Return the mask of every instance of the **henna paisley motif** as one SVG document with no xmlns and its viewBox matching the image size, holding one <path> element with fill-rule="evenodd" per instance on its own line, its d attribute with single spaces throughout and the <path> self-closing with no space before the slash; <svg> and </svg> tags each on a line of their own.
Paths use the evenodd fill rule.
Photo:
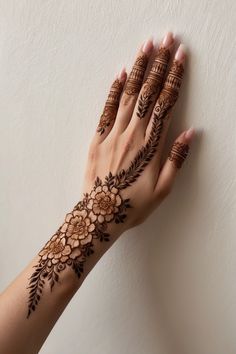
<svg viewBox="0 0 236 354">
<path fill-rule="evenodd" d="M 149 73 L 145 82 L 143 91 L 140 96 L 138 104 L 137 115 L 140 119 L 145 117 L 146 113 L 147 113 L 149 108 L 153 102 L 152 97 L 160 92 L 164 77 L 167 67 L 170 56 L 170 50 L 163 47 L 158 50 L 158 51 L 151 68 Z"/>
<path fill-rule="evenodd" d="M 110 126 L 111 123 L 115 120 L 117 111 L 119 106 L 119 100 L 122 92 L 123 86 L 121 82 L 117 79 L 113 82 L 113 83 L 110 90 L 106 103 L 97 128 L 97 132 L 101 135 L 105 132 L 106 128 Z"/>
<path fill-rule="evenodd" d="M 179 142 L 175 142 L 168 157 L 170 161 L 172 161 L 174 164 L 178 169 L 182 167 L 182 165 L 188 154 L 189 150 L 189 146 L 186 144 L 181 143 Z"/>
</svg>

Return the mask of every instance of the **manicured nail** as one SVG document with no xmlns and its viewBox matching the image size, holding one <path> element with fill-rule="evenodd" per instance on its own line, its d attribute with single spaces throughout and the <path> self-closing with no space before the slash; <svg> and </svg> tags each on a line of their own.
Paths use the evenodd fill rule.
<svg viewBox="0 0 236 354">
<path fill-rule="evenodd" d="M 185 138 L 189 144 L 191 141 L 192 141 L 195 135 L 195 129 L 191 127 L 191 128 L 186 131 L 185 134 Z"/>
<path fill-rule="evenodd" d="M 127 75 L 126 70 L 126 69 L 127 68 L 123 67 L 118 75 L 118 77 L 117 77 L 120 82 L 126 81 L 125 80 Z"/>
<path fill-rule="evenodd" d="M 141 50 L 146 54 L 149 55 L 151 52 L 153 48 L 153 39 L 151 38 L 147 40 L 143 45 Z"/>
<path fill-rule="evenodd" d="M 166 48 L 170 47 L 173 43 L 174 41 L 174 37 L 172 32 L 168 32 L 165 36 L 163 40 L 162 41 L 161 46 Z"/>
<path fill-rule="evenodd" d="M 181 43 L 179 46 L 175 55 L 175 58 L 178 62 L 183 63 L 185 61 L 186 55 L 186 50 L 185 46 Z"/>
</svg>

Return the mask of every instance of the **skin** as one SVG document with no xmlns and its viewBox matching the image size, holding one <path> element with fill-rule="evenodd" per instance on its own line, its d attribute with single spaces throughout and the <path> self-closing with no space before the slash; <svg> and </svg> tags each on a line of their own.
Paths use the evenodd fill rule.
<svg viewBox="0 0 236 354">
<path fill-rule="evenodd" d="M 42 260 L 38 254 L 31 262 L 5 290 L 0 297 L 0 353 L 8 354 L 37 353 L 40 349 L 54 325 L 73 296 L 78 290 L 88 274 L 102 256 L 125 231 L 143 222 L 161 203 L 169 194 L 174 184 L 176 176 L 185 157 L 183 150 L 179 150 L 179 146 L 188 147 L 194 136 L 194 130 L 190 129 L 181 133 L 175 141 L 175 147 L 172 151 L 171 158 L 164 161 L 162 155 L 171 119 L 171 107 L 165 115 L 157 147 L 153 155 L 139 175 L 128 187 L 119 191 L 121 198 L 130 200 L 132 207 L 127 211 L 125 221 L 117 224 L 113 220 L 106 225 L 110 236 L 109 242 L 100 242 L 94 239 L 93 246 L 94 253 L 85 259 L 83 271 L 79 279 L 69 266 L 60 273 L 60 281 L 51 289 L 46 280 L 41 299 L 36 309 L 27 317 L 27 305 L 29 297 L 29 280 L 34 272 L 36 267 Z M 147 111 L 142 118 L 137 117 L 140 104 L 140 98 L 147 89 L 147 83 L 141 81 L 140 87 L 134 90 L 127 77 L 126 72 L 123 68 L 117 78 L 119 85 L 119 101 L 116 96 L 114 103 L 111 95 L 106 104 L 105 118 L 110 120 L 108 125 L 102 125 L 96 132 L 90 145 L 84 181 L 82 197 L 84 193 L 91 193 L 94 187 L 94 181 L 98 177 L 103 181 L 108 174 L 117 175 L 122 169 L 126 170 L 137 154 L 148 141 L 152 130 L 156 107 L 162 91 L 166 73 L 163 77 L 163 82 L 157 90 L 152 92 Z M 155 49 L 149 39 L 138 51 L 136 59 L 143 56 L 148 60 Z M 181 44 L 174 55 L 178 65 L 184 65 L 186 57 L 184 48 Z M 163 40 L 160 47 L 173 51 L 174 39 L 172 34 L 168 33 Z M 48 256 L 44 246 L 44 253 Z"/>
</svg>

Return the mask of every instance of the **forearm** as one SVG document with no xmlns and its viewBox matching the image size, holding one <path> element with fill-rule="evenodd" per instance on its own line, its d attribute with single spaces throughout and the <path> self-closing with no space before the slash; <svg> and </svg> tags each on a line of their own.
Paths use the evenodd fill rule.
<svg viewBox="0 0 236 354">
<path fill-rule="evenodd" d="M 31 303 L 30 296 L 34 290 L 30 281 L 42 259 L 38 254 L 27 267 L 23 271 L 8 287 L 1 295 L 0 300 L 0 354 L 6 354 L 37 353 L 40 349 L 51 330 L 67 305 L 73 296 L 77 291 L 88 274 L 97 262 L 111 245 L 117 239 L 118 235 L 114 233 L 114 236 L 110 238 L 109 242 L 101 242 L 98 240 L 93 240 L 93 253 L 83 259 L 83 267 L 79 276 L 70 266 L 66 266 L 62 271 L 58 272 L 54 269 L 57 274 L 58 278 L 52 287 L 51 279 L 47 276 L 38 278 L 41 282 L 44 278 L 44 283 L 40 290 L 39 286 L 33 306 Z"/>
</svg>

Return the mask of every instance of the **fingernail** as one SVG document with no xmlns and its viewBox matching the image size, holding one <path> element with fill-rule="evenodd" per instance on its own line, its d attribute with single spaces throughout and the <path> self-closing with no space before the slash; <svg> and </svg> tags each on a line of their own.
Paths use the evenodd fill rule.
<svg viewBox="0 0 236 354">
<path fill-rule="evenodd" d="M 153 39 L 151 38 L 147 40 L 143 45 L 141 50 L 146 54 L 148 54 L 146 55 L 150 54 L 153 48 Z"/>
<path fill-rule="evenodd" d="M 168 32 L 165 36 L 163 40 L 162 41 L 161 45 L 164 47 L 168 48 L 169 47 L 173 44 L 174 40 L 174 37 L 172 32 Z"/>
<path fill-rule="evenodd" d="M 195 135 L 195 129 L 192 127 L 186 131 L 185 134 L 185 139 L 190 143 L 193 139 Z"/>
<path fill-rule="evenodd" d="M 122 82 L 125 81 L 127 73 L 126 75 L 126 69 L 127 68 L 123 67 L 118 75 L 118 77 L 117 77 L 121 83 Z"/>
<path fill-rule="evenodd" d="M 185 48 L 184 44 L 181 43 L 177 50 L 176 55 L 175 53 L 175 58 L 178 62 L 183 63 L 185 61 L 186 55 L 186 46 Z"/>
</svg>

